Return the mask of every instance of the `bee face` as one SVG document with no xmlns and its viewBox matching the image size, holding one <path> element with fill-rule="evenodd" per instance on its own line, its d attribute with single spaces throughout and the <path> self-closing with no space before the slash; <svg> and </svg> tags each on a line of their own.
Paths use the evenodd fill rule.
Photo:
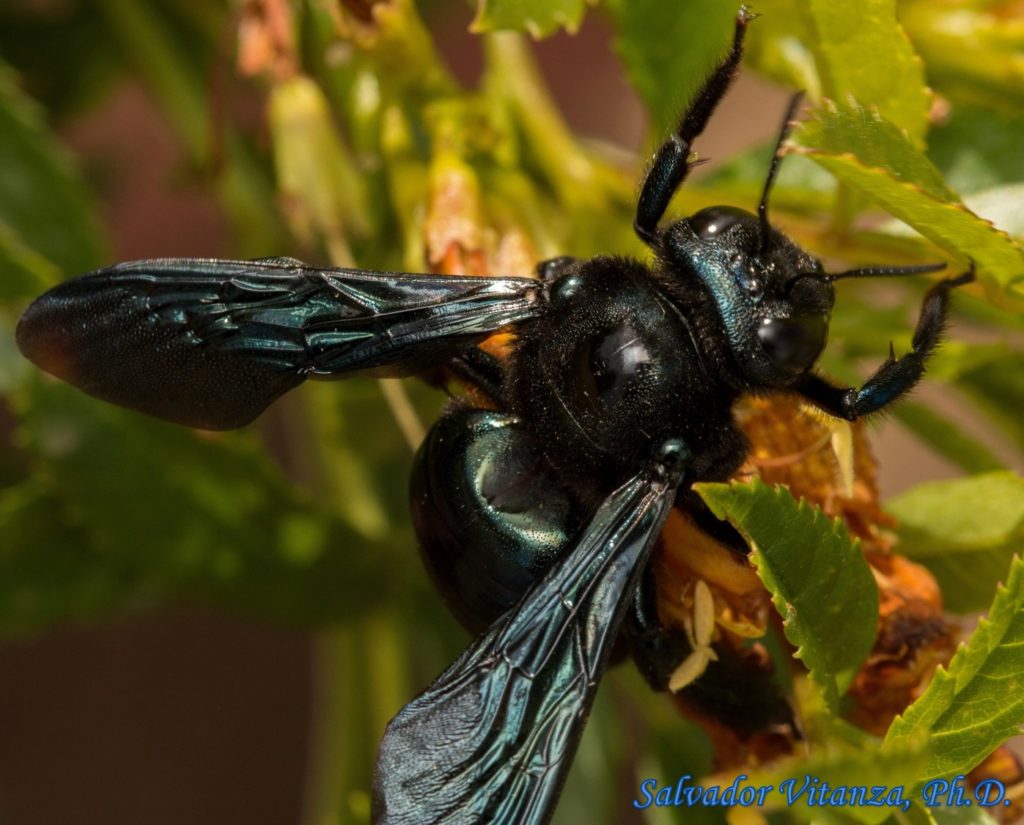
<svg viewBox="0 0 1024 825">
<path fill-rule="evenodd" d="M 824 347 L 835 293 L 819 262 L 778 231 L 769 228 L 767 238 L 758 216 L 733 206 L 709 207 L 669 227 L 663 235 L 662 262 L 678 277 L 694 277 L 706 288 L 718 310 L 736 368 L 746 381 L 761 387 L 784 387 L 814 366 Z"/>
</svg>

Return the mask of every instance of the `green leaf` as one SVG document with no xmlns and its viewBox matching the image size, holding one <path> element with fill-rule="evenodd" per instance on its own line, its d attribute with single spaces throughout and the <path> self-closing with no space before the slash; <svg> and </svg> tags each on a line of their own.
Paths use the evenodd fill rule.
<svg viewBox="0 0 1024 825">
<path fill-rule="evenodd" d="M 922 799 L 915 799 L 910 808 L 903 817 L 895 821 L 903 825 L 998 825 L 997 820 L 978 805 L 960 805 L 956 806 L 938 805 L 931 807 L 926 807 Z"/>
<path fill-rule="evenodd" d="M 813 752 L 811 756 L 797 762 L 788 759 L 767 775 L 755 775 L 750 781 L 759 785 L 771 784 L 776 790 L 767 796 L 767 809 L 792 808 L 799 812 L 801 821 L 848 823 L 852 820 L 870 825 L 876 825 L 894 814 L 902 813 L 903 803 L 910 801 L 909 791 L 926 765 L 929 754 L 919 741 L 898 749 L 882 750 L 876 740 L 868 740 L 854 750 L 851 746 L 840 747 L 834 739 L 830 750 Z M 838 800 L 843 788 L 856 795 L 855 788 L 883 786 L 889 789 L 904 788 L 899 800 L 892 796 L 889 805 L 876 807 L 854 804 L 836 809 L 836 805 L 809 805 L 806 793 L 789 802 L 787 792 L 795 796 L 804 784 L 813 785 L 813 780 L 820 780 L 819 790 L 826 783 L 832 790 L 827 798 Z M 845 796 L 851 800 L 857 797 Z"/>
<path fill-rule="evenodd" d="M 962 613 L 983 609 L 989 602 L 995 586 L 1003 577 L 1012 556 L 1024 543 L 1024 479 L 1009 471 L 997 471 L 957 480 L 921 484 L 888 503 L 887 509 L 899 519 L 900 552 L 926 565 L 938 579 L 947 609 Z"/>
<path fill-rule="evenodd" d="M 851 540 L 842 522 L 828 519 L 819 509 L 795 500 L 784 487 L 770 487 L 756 480 L 751 484 L 699 484 L 694 487 L 715 514 L 733 524 L 752 543 L 754 563 L 784 621 L 784 631 L 833 711 L 874 643 L 878 611 L 878 590 L 857 541 Z"/>
<path fill-rule="evenodd" d="M 956 383 L 994 421 L 1020 446 L 1024 447 L 1024 420 L 1019 413 L 1024 407 L 1024 372 L 1021 368 L 1021 355 L 1009 352 L 1004 358 L 978 366 L 958 379 Z"/>
<path fill-rule="evenodd" d="M 963 805 L 953 806 L 940 805 L 933 808 L 926 809 L 930 813 L 933 825 L 999 825 L 999 821 L 978 805 L 967 806 Z"/>
<path fill-rule="evenodd" d="M 36 105 L 19 91 L 14 73 L 4 64 L 0 63 L 0 173 L 0 263 L 3 267 L 0 295 L 4 297 L 26 297 L 36 292 L 41 282 L 49 281 L 57 270 L 78 272 L 94 268 L 104 258 L 104 245 L 95 219 L 91 197 L 66 153 L 53 137 Z"/>
<path fill-rule="evenodd" d="M 564 28 L 570 33 L 575 33 L 578 29 L 586 8 L 586 0 L 479 0 L 477 12 L 469 30 L 479 33 L 503 30 L 526 31 L 534 38 L 540 39 Z"/>
<path fill-rule="evenodd" d="M 730 49 L 738 5 L 717 0 L 691 0 L 685 3 L 673 3 L 662 0 L 609 0 L 607 5 L 614 19 L 616 32 L 615 46 L 626 68 L 630 81 L 646 103 L 652 116 L 654 133 L 660 137 L 670 131 L 696 91 L 698 85 Z"/>
<path fill-rule="evenodd" d="M 947 669 L 939 667 L 925 692 L 891 726 L 885 739 L 884 748 L 895 748 L 927 735 L 931 744 L 931 759 L 920 779 L 949 778 L 970 771 L 998 746 L 1019 732 L 1024 720 L 1024 562 L 1016 556 L 1011 564 L 1006 586 L 999 588 L 987 617 L 981 621 L 967 643 L 960 647 Z"/>
<path fill-rule="evenodd" d="M 846 100 L 850 97 L 877 108 L 882 117 L 908 133 L 914 144 L 921 146 L 927 130 L 931 96 L 925 82 L 924 67 L 897 18 L 895 0 L 860 0 L 856 3 L 838 3 L 833 0 L 804 0 L 815 36 L 814 45 L 818 58 L 824 96 L 836 100 Z"/>
<path fill-rule="evenodd" d="M 939 454 L 956 464 L 966 472 L 974 474 L 1005 469 L 1006 463 L 998 458 L 983 444 L 965 433 L 962 427 L 936 411 L 929 405 L 901 399 L 894 411 L 896 418 L 910 429 L 914 435 Z"/>
<path fill-rule="evenodd" d="M 873 111 L 855 103 L 838 103 L 828 100 L 823 108 L 814 112 L 814 119 L 801 124 L 798 133 L 798 151 L 802 148 L 813 157 L 815 151 L 831 154 L 851 153 L 864 165 L 885 171 L 897 181 L 915 185 L 932 198 L 943 201 L 955 201 L 959 198 L 945 183 L 940 172 L 922 151 L 913 145 L 899 128 Z"/>
<path fill-rule="evenodd" d="M 928 155 L 941 171 L 951 186 L 964 195 L 1008 183 L 1024 181 L 1024 153 L 1020 152 L 1020 135 L 1024 133 L 1024 113 L 1008 114 L 974 107 L 956 106 L 949 119 L 930 132 Z"/>
<path fill-rule="evenodd" d="M 968 210 L 943 182 L 940 174 L 897 128 L 863 109 L 829 103 L 826 109 L 817 112 L 814 120 L 802 124 L 798 131 L 796 151 L 813 159 L 849 186 L 881 205 L 892 214 L 938 245 L 959 256 L 976 262 L 979 276 L 991 300 L 1011 308 L 1024 305 L 1024 251 L 1008 236 Z"/>
<path fill-rule="evenodd" d="M 8 519 L 0 521 L 0 580 L 21 588 L 8 613 L 0 612 L 0 633 L 20 632 L 64 619 L 122 611 L 185 599 L 204 601 L 253 615 L 295 623 L 319 623 L 352 619 L 383 600 L 404 576 L 395 566 L 411 541 L 399 532 L 390 536 L 401 548 L 356 534 L 336 516 L 311 503 L 285 483 L 251 435 L 206 436 L 102 404 L 66 386 L 48 382 L 32 388 L 22 416 L 25 441 L 34 461 L 32 482 L 11 488 Z"/>
<path fill-rule="evenodd" d="M 1024 99 L 1024 88 L 1020 82 L 1020 57 L 1024 43 L 1024 20 L 1016 13 L 1006 14 L 1006 5 L 996 2 L 971 2 L 937 3 L 930 0 L 900 0 L 900 16 L 928 68 L 929 82 L 944 96 L 958 105 L 962 103 L 1014 113 L 1019 111 Z"/>
<path fill-rule="evenodd" d="M 948 341 L 936 354 L 929 366 L 929 374 L 935 378 L 952 384 L 970 398 L 997 425 L 1020 446 L 1024 446 L 1024 420 L 1017 412 L 1024 407 L 1024 373 L 1020 351 L 1006 344 L 970 344 L 959 341 Z"/>
<path fill-rule="evenodd" d="M 745 62 L 785 87 L 805 90 L 811 98 L 817 100 L 821 97 L 822 81 L 819 75 L 818 59 L 813 49 L 815 38 L 804 0 L 759 0 L 755 9 L 759 16 L 750 30 L 745 51 Z"/>
<path fill-rule="evenodd" d="M 915 557 L 946 553 L 954 546 L 965 552 L 982 552 L 1014 542 L 1024 536 L 1024 479 L 1011 471 L 998 471 L 957 480 L 924 483 L 889 502 L 888 509 L 901 520 L 901 536 L 913 549 Z"/>
</svg>

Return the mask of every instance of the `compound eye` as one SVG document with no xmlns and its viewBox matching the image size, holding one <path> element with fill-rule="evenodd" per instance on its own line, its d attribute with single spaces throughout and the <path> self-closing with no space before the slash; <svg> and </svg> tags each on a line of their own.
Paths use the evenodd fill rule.
<svg viewBox="0 0 1024 825">
<path fill-rule="evenodd" d="M 826 341 L 828 324 L 826 316 L 814 314 L 785 318 L 765 319 L 758 331 L 758 337 L 765 352 L 774 364 L 781 369 L 794 375 L 804 372 L 812 366 L 822 351 Z"/>
<path fill-rule="evenodd" d="M 702 240 L 711 239 L 719 236 L 735 224 L 756 219 L 752 214 L 736 207 L 724 206 L 716 206 L 703 209 L 691 216 L 688 220 L 689 225 L 693 232 Z"/>
</svg>

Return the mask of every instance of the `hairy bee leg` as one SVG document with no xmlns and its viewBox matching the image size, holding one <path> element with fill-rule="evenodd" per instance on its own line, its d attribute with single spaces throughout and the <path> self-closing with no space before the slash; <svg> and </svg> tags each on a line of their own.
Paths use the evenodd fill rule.
<svg viewBox="0 0 1024 825">
<path fill-rule="evenodd" d="M 637 668 L 653 690 L 660 692 L 667 690 L 670 677 L 677 667 L 693 650 L 683 631 L 666 629 L 660 619 L 657 607 L 657 589 L 652 565 L 648 565 L 634 594 L 624 625 L 624 631 Z"/>
<path fill-rule="evenodd" d="M 458 379 L 479 390 L 500 407 L 508 407 L 504 385 L 504 369 L 500 360 L 477 346 L 472 346 L 456 357 L 450 360 L 447 367 Z"/>
<path fill-rule="evenodd" d="M 760 734 L 780 734 L 794 742 L 804 739 L 793 709 L 764 654 L 753 649 L 738 650 L 723 644 L 713 646 L 717 659 L 709 661 L 702 674 L 678 693 L 686 705 L 702 717 L 713 720 L 727 727 L 744 739 Z"/>
<path fill-rule="evenodd" d="M 862 416 L 877 412 L 907 393 L 918 383 L 925 371 L 927 359 L 939 344 L 947 316 L 949 295 L 951 289 L 974 281 L 975 270 L 973 266 L 959 276 L 942 280 L 929 289 L 925 296 L 913 338 L 911 351 L 897 359 L 890 344 L 890 358 L 859 388 L 838 388 L 820 376 L 809 373 L 794 388 L 809 401 L 831 415 L 853 421 Z"/>
<path fill-rule="evenodd" d="M 750 547 L 740 533 L 728 522 L 717 517 L 710 509 L 698 493 L 692 490 L 685 490 L 677 498 L 677 505 L 684 509 L 702 531 L 710 536 L 732 553 L 741 558 L 747 558 L 750 553 Z"/>
<path fill-rule="evenodd" d="M 673 195 L 688 173 L 692 165 L 688 160 L 693 140 L 703 132 L 712 114 L 732 83 L 737 71 L 743 51 L 743 41 L 748 24 L 755 16 L 745 7 L 741 7 L 737 15 L 732 49 L 701 86 L 678 124 L 674 133 L 657 151 L 645 177 L 638 203 L 634 226 L 638 235 L 649 244 L 656 240 L 657 226 Z"/>
</svg>

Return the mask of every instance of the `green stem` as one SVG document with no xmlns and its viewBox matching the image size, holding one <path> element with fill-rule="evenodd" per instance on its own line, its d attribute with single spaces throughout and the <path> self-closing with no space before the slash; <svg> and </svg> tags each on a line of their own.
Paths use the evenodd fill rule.
<svg viewBox="0 0 1024 825">
<path fill-rule="evenodd" d="M 338 825 L 343 803 L 343 792 L 353 765 L 360 757 L 360 749 L 351 735 L 346 710 L 354 706 L 352 674 L 358 672 L 358 662 L 354 652 L 353 629 L 336 628 L 314 636 L 312 646 L 310 718 L 306 773 L 300 825 Z"/>
<path fill-rule="evenodd" d="M 486 66 L 485 87 L 490 94 L 503 101 L 513 111 L 525 134 L 531 150 L 562 201 L 569 205 L 602 208 L 608 201 L 594 162 L 581 150 L 560 115 L 545 85 L 525 39 L 516 33 L 502 32 L 488 35 L 484 39 Z"/>
</svg>

